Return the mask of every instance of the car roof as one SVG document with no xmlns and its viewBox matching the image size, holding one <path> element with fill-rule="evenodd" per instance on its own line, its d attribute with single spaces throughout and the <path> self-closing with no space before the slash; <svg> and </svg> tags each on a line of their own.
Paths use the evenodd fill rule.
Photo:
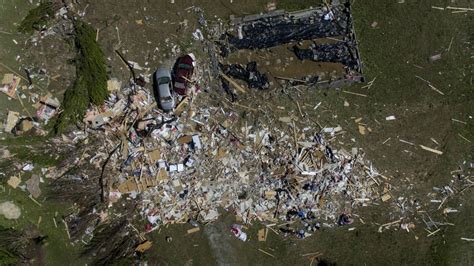
<svg viewBox="0 0 474 266">
<path fill-rule="evenodd" d="M 185 56 L 181 56 L 178 60 L 178 63 L 181 64 L 186 64 L 192 66 L 193 66 L 192 63 L 194 62 L 193 58 L 189 55 L 183 55 Z"/>
<path fill-rule="evenodd" d="M 155 77 L 157 78 L 166 77 L 171 78 L 171 74 L 169 69 L 160 67 L 160 68 L 157 69 L 155 73 Z"/>
</svg>

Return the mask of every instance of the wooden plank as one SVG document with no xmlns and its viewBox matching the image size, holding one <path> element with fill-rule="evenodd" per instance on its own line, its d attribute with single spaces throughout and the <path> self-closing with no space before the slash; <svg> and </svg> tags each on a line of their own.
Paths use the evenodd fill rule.
<svg viewBox="0 0 474 266">
<path fill-rule="evenodd" d="M 200 229 L 199 227 L 194 227 L 194 228 L 187 230 L 187 234 L 192 234 L 197 232 L 201 230 Z"/>
<path fill-rule="evenodd" d="M 259 230 L 258 233 L 258 241 L 262 242 L 266 241 L 267 231 L 269 229 L 263 228 Z"/>
<path fill-rule="evenodd" d="M 137 246 L 135 250 L 138 252 L 142 253 L 151 248 L 152 246 L 152 242 L 147 240 L 143 243 Z"/>
<path fill-rule="evenodd" d="M 421 148 L 427 151 L 429 151 L 439 155 L 442 155 L 443 153 L 444 152 L 434 149 L 421 145 L 420 146 Z"/>
<path fill-rule="evenodd" d="M 247 93 L 247 90 L 245 89 L 232 79 L 228 76 L 223 73 L 220 73 L 220 75 L 230 83 L 238 90 L 243 93 Z"/>
</svg>

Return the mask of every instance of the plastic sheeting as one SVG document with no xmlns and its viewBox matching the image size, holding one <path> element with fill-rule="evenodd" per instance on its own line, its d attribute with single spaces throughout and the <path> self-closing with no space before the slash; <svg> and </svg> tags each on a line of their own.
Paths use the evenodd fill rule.
<svg viewBox="0 0 474 266">
<path fill-rule="evenodd" d="M 236 35 L 229 33 L 225 34 L 230 45 L 238 49 L 259 49 L 272 47 L 296 41 L 309 40 L 328 37 L 345 36 L 350 33 L 351 27 L 351 20 L 349 8 L 344 6 L 333 7 L 331 12 L 321 9 L 307 15 L 293 16 L 279 16 L 264 18 L 242 24 L 238 29 Z M 333 14 L 328 20 L 328 14 Z"/>
<path fill-rule="evenodd" d="M 254 88 L 262 90 L 268 89 L 270 86 L 267 76 L 258 71 L 256 62 L 252 61 L 245 66 L 238 64 L 234 64 L 226 65 L 220 64 L 220 68 L 222 69 L 223 73 L 231 77 L 242 80 L 247 82 L 249 88 Z"/>
<path fill-rule="evenodd" d="M 314 45 L 308 49 L 301 49 L 296 46 L 293 47 L 293 50 L 298 58 L 298 59 L 303 60 L 311 60 L 319 62 L 328 62 L 341 63 L 348 67 L 352 69 L 358 65 L 357 59 L 355 57 L 355 53 L 351 51 L 351 42 L 339 42 L 332 44 L 326 44 Z"/>
</svg>

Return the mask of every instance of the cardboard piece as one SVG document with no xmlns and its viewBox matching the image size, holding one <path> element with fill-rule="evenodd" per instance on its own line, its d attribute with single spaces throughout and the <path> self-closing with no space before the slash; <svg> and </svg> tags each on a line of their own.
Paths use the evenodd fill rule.
<svg viewBox="0 0 474 266">
<path fill-rule="evenodd" d="M 275 197 L 277 193 L 276 191 L 265 191 L 265 198 L 267 199 L 271 199 L 275 198 Z"/>
<path fill-rule="evenodd" d="M 163 181 L 168 179 L 169 177 L 167 172 L 165 168 L 161 168 L 160 170 L 159 168 L 159 171 L 157 175 L 157 179 L 160 181 Z"/>
<path fill-rule="evenodd" d="M 152 242 L 148 240 L 147 240 L 136 247 L 135 251 L 142 253 L 151 248 L 152 246 Z"/>
<path fill-rule="evenodd" d="M 13 83 L 14 79 L 14 75 L 10 73 L 6 74 L 5 74 L 2 80 L 2 84 L 9 84 Z"/>
<path fill-rule="evenodd" d="M 189 143 L 193 141 L 193 137 L 189 135 L 185 135 L 180 137 L 177 139 L 177 141 L 179 144 L 184 144 Z"/>
<path fill-rule="evenodd" d="M 17 123 L 19 119 L 19 112 L 9 111 L 7 117 L 6 123 L 4 129 L 5 132 L 10 133 Z"/>
<path fill-rule="evenodd" d="M 383 195 L 382 195 L 381 199 L 384 203 L 385 202 L 391 198 L 391 195 L 387 193 Z"/>
<path fill-rule="evenodd" d="M 219 148 L 217 154 L 216 159 L 218 160 L 225 156 L 227 154 L 227 150 L 224 148 Z"/>
<path fill-rule="evenodd" d="M 15 176 L 11 176 L 7 182 L 8 184 L 9 185 L 14 188 L 17 188 L 20 183 L 21 183 L 21 179 L 19 177 Z"/>
<path fill-rule="evenodd" d="M 150 159 L 152 163 L 157 163 L 155 162 L 161 159 L 161 153 L 159 149 L 156 149 L 148 153 Z"/>
<path fill-rule="evenodd" d="M 115 91 L 120 90 L 122 84 L 123 83 L 117 80 L 119 79 L 115 78 L 113 78 L 107 81 L 107 87 L 108 91 Z"/>
<path fill-rule="evenodd" d="M 138 190 L 138 187 L 135 181 L 133 180 L 127 180 L 118 186 L 118 189 L 120 193 L 130 193 Z"/>
</svg>

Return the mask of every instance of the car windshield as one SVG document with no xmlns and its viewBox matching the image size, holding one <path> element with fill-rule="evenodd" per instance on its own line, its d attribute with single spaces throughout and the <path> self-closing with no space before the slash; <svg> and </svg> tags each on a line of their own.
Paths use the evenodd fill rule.
<svg viewBox="0 0 474 266">
<path fill-rule="evenodd" d="M 169 83 L 170 79 L 167 77 L 162 77 L 158 80 L 158 84 L 160 85 Z"/>
<path fill-rule="evenodd" d="M 191 69 L 193 67 L 187 64 L 181 63 L 180 65 L 179 63 L 179 68 L 187 69 Z"/>
<path fill-rule="evenodd" d="M 171 96 L 167 96 L 165 97 L 161 97 L 161 101 L 164 102 L 171 102 L 172 101 L 172 97 Z"/>
</svg>

